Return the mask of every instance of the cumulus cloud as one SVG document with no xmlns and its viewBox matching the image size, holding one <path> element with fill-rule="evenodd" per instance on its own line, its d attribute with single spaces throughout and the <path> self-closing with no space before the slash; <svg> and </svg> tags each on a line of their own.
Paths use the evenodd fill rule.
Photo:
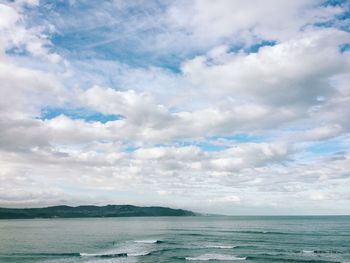
<svg viewBox="0 0 350 263">
<path fill-rule="evenodd" d="M 38 1 L 16 1 L 12 3 L 2 1 L 0 4 L 0 12 L 1 16 L 0 29 L 1 34 L 0 43 L 2 51 L 9 49 L 11 49 L 17 52 L 27 52 L 36 57 L 46 59 L 52 63 L 56 63 L 60 62 L 61 58 L 58 54 L 50 51 L 49 47 L 51 44 L 43 28 L 39 26 L 35 27 L 28 27 L 23 23 L 24 13 L 24 7 L 32 7 L 38 5 Z"/>
<path fill-rule="evenodd" d="M 340 125 L 326 125 L 328 126 L 324 126 L 313 129 L 306 132 L 303 134 L 305 140 L 325 140 L 334 137 L 342 132 L 342 129 Z"/>
<path fill-rule="evenodd" d="M 194 1 L 169 2 L 163 5 L 150 1 L 139 6 L 117 1 L 82 7 L 78 1 L 70 5 L 73 15 L 68 15 L 53 4 L 43 4 L 37 1 L 0 1 L 0 167 L 0 206 L 34 206 L 66 203 L 79 204 L 133 203 L 143 205 L 165 205 L 218 213 L 306 213 L 310 210 L 316 213 L 340 213 L 349 203 L 349 193 L 345 186 L 350 182 L 349 149 L 350 144 L 348 116 L 350 112 L 349 65 L 349 34 L 337 17 L 347 11 L 344 5 L 327 5 L 317 1 L 301 0 L 290 2 L 275 1 L 238 3 L 234 1 Z M 94 118 L 73 114 L 77 110 L 95 114 Z M 91 21 L 79 16 L 81 12 L 91 14 Z M 44 19 L 41 12 L 51 12 Z M 103 120 L 110 115 L 117 118 Z M 101 30 L 102 23 L 108 30 Z M 139 15 L 132 15 L 131 9 Z"/>
<path fill-rule="evenodd" d="M 296 39 L 292 39 L 275 45 L 260 48 L 258 53 L 225 53 L 213 58 L 204 56 L 197 57 L 184 63 L 182 69 L 185 75 L 194 83 L 200 87 L 207 86 L 212 95 L 231 95 L 237 103 L 249 101 L 271 105 L 288 106 L 297 104 L 310 106 L 316 103 L 318 97 L 328 97 L 333 91 L 327 82 L 330 77 L 345 72 L 348 68 L 348 53 L 340 53 L 339 46 L 350 41 L 347 33 L 335 30 L 317 30 L 304 33 Z"/>
<path fill-rule="evenodd" d="M 301 1 L 283 2 L 275 0 L 271 0 L 263 2 L 257 1 L 248 1 L 242 2 L 236 1 L 222 0 L 213 2 L 209 0 L 202 1 L 198 0 L 194 1 L 178 1 L 168 9 L 169 16 L 174 24 L 186 31 L 202 42 L 215 42 L 235 38 L 248 44 L 257 39 L 262 39 L 285 40 L 298 34 L 303 27 L 313 23 L 328 21 L 338 14 L 343 12 L 342 8 L 331 6 L 320 6 L 320 1 Z"/>
</svg>

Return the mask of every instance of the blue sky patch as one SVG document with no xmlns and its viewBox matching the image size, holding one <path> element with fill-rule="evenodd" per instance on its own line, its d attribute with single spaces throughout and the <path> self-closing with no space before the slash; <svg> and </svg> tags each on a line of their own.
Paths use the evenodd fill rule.
<svg viewBox="0 0 350 263">
<path fill-rule="evenodd" d="M 225 136 L 213 136 L 207 139 L 211 140 L 215 140 L 222 139 L 232 141 L 238 143 L 246 143 L 253 142 L 257 143 L 266 141 L 266 138 L 261 137 L 257 136 L 249 135 L 250 134 L 240 133 L 242 134 L 237 134 Z"/>
<path fill-rule="evenodd" d="M 52 119 L 60 115 L 64 115 L 71 118 L 72 119 L 82 119 L 89 122 L 98 122 L 105 123 L 111 121 L 119 120 L 124 118 L 123 116 L 119 115 L 107 115 L 97 112 L 81 108 L 69 109 L 71 108 L 59 108 L 47 107 L 42 110 L 40 119 Z"/>
<path fill-rule="evenodd" d="M 206 142 L 201 142 L 203 143 L 198 143 L 197 146 L 201 148 L 201 150 L 208 152 L 215 152 L 224 150 L 230 147 L 227 146 L 225 145 L 214 144 Z"/>
<path fill-rule="evenodd" d="M 322 155 L 333 154 L 341 151 L 346 150 L 345 146 L 337 141 L 335 140 L 329 140 L 327 141 L 321 142 L 310 145 L 312 146 L 307 147 L 306 151 L 313 154 L 318 155 Z"/>
<path fill-rule="evenodd" d="M 249 53 L 256 53 L 258 52 L 260 48 L 267 46 L 272 46 L 276 45 L 276 41 L 272 41 L 264 40 L 263 41 L 256 43 L 245 49 L 246 52 Z"/>
<path fill-rule="evenodd" d="M 341 53 L 342 53 L 346 52 L 350 50 L 350 44 L 344 44 L 339 47 Z"/>
</svg>

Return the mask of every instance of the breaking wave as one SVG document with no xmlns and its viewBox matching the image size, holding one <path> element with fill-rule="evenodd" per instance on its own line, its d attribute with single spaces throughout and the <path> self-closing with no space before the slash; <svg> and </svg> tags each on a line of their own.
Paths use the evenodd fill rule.
<svg viewBox="0 0 350 263">
<path fill-rule="evenodd" d="M 158 240 L 136 240 L 133 242 L 137 243 L 150 244 L 155 244 L 164 243 L 164 241 Z"/>
<path fill-rule="evenodd" d="M 195 257 L 187 257 L 184 259 L 191 261 L 207 261 L 211 260 L 224 261 L 241 260 L 245 260 L 247 258 L 243 257 L 240 257 L 232 255 L 218 254 L 205 254 Z"/>
</svg>

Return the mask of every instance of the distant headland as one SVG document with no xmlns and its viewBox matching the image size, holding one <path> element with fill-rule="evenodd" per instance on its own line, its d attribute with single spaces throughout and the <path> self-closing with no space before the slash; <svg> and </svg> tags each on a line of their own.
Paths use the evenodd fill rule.
<svg viewBox="0 0 350 263">
<path fill-rule="evenodd" d="M 46 218 L 78 218 L 101 217 L 139 217 L 144 216 L 148 217 L 157 216 L 194 216 L 198 214 L 191 211 L 180 209 L 174 209 L 166 207 L 150 206 L 152 207 L 142 207 L 130 205 L 113 205 L 99 206 L 87 205 L 74 207 L 63 205 L 59 206 L 55 206 L 40 208 L 0 208 L 0 219 L 23 219 Z"/>
</svg>

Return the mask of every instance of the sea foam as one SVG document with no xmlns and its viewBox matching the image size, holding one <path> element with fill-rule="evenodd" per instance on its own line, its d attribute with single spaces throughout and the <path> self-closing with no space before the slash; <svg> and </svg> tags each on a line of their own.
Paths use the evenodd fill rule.
<svg viewBox="0 0 350 263">
<path fill-rule="evenodd" d="M 237 246 L 229 245 L 206 245 L 205 248 L 209 248 L 224 249 L 232 249 L 236 247 Z"/>
<path fill-rule="evenodd" d="M 226 261 L 239 260 L 244 260 L 247 258 L 243 257 L 238 257 L 233 255 L 215 254 L 204 254 L 197 257 L 188 257 L 184 258 L 187 260 L 196 261 L 201 261 L 218 260 Z"/>
<path fill-rule="evenodd" d="M 162 243 L 162 241 L 160 240 L 136 240 L 133 242 L 137 243 L 152 244 Z"/>
<path fill-rule="evenodd" d="M 110 258 L 127 257 L 128 256 L 127 253 L 80 253 L 80 256 L 83 257 L 93 257 L 106 258 Z"/>
</svg>

